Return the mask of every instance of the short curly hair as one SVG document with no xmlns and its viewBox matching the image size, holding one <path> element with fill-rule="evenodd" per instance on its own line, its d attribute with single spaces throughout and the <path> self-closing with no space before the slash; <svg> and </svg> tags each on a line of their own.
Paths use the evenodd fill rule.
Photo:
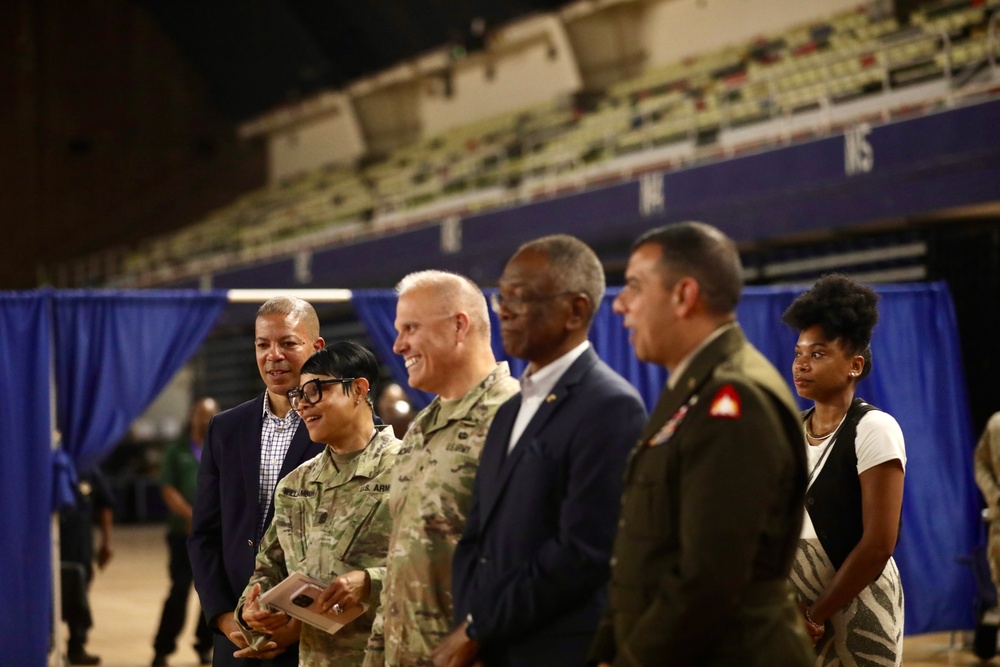
<svg viewBox="0 0 1000 667">
<path fill-rule="evenodd" d="M 878 307 L 879 295 L 872 289 L 858 283 L 843 274 L 829 274 L 821 277 L 811 289 L 798 296 L 783 314 L 782 321 L 791 328 L 801 331 L 819 324 L 825 336 L 832 340 L 840 340 L 851 353 L 863 355 L 865 362 L 860 378 L 867 376 L 871 369 L 872 361 L 870 345 L 873 331 L 879 317 Z"/>
</svg>

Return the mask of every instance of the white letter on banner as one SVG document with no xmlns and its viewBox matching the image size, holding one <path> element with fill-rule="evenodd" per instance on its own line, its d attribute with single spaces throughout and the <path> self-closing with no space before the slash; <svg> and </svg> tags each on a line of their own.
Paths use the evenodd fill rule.
<svg viewBox="0 0 1000 667">
<path fill-rule="evenodd" d="M 871 131 L 869 123 L 860 123 L 845 132 L 845 172 L 849 176 L 872 171 L 874 162 L 873 148 L 867 137 Z"/>
<path fill-rule="evenodd" d="M 300 284 L 307 284 L 312 282 L 312 273 L 311 268 L 313 255 L 311 251 L 303 250 L 296 253 L 294 257 L 294 270 L 296 281 Z"/>
<path fill-rule="evenodd" d="M 639 184 L 640 206 L 640 213 L 644 216 L 648 216 L 663 211 L 665 207 L 663 174 L 660 172 L 652 172 L 641 176 Z"/>
<path fill-rule="evenodd" d="M 462 246 L 461 223 L 461 218 L 457 215 L 452 215 L 442 220 L 440 230 L 440 247 L 442 252 L 446 254 L 453 254 L 459 252 Z"/>
</svg>

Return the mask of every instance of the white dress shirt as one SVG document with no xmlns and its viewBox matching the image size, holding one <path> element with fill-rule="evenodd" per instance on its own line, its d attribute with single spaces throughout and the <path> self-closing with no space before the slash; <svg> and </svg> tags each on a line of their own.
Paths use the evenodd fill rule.
<svg viewBox="0 0 1000 667">
<path fill-rule="evenodd" d="M 520 379 L 521 404 L 511 432 L 508 448 L 508 454 L 511 452 L 533 417 L 542 403 L 565 372 L 590 346 L 589 341 L 585 341 L 565 354 L 534 373 L 527 369 Z"/>
</svg>

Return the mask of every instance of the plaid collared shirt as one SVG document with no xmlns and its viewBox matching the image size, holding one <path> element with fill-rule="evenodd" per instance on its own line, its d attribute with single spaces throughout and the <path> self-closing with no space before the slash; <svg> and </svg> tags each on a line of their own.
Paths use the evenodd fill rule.
<svg viewBox="0 0 1000 667">
<path fill-rule="evenodd" d="M 273 493 L 278 481 L 282 465 L 300 421 L 298 413 L 290 409 L 283 419 L 276 416 L 270 411 L 269 398 L 266 393 L 263 406 L 260 460 L 259 508 L 258 527 L 254 542 L 259 543 L 267 527 L 265 521 L 272 502 Z"/>
</svg>

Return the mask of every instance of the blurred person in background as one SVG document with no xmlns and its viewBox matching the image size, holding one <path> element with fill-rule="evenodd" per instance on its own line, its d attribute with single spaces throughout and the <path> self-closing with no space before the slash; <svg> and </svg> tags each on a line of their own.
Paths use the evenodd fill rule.
<svg viewBox="0 0 1000 667">
<path fill-rule="evenodd" d="M 62 617 L 68 627 L 67 659 L 71 665 L 100 665 L 100 657 L 87 652 L 85 647 L 93 620 L 89 598 L 89 587 L 94 575 L 93 563 L 103 570 L 113 556 L 112 546 L 114 497 L 109 482 L 98 467 L 79 475 L 74 491 L 75 505 L 60 508 L 60 548 Z M 100 536 L 98 546 L 95 552 L 93 536 L 95 522 Z"/>
<path fill-rule="evenodd" d="M 903 589 L 893 555 L 900 525 L 906 457 L 903 435 L 896 419 L 856 396 L 857 383 L 869 374 L 872 367 L 871 336 L 878 318 L 878 294 L 843 275 L 826 275 L 793 302 L 783 316 L 783 322 L 799 332 L 792 365 L 794 385 L 798 395 L 815 403 L 803 416 L 808 476 L 804 521 L 791 580 L 799 598 L 805 627 L 817 647 L 816 665 L 900 665 L 902 661 L 903 621 Z"/>
<path fill-rule="evenodd" d="M 168 658 L 176 649 L 177 638 L 184 629 L 189 595 L 194 580 L 187 550 L 187 540 L 191 530 L 192 510 L 197 494 L 197 478 L 204 440 L 211 418 L 220 411 L 217 402 L 212 397 L 202 397 L 191 405 L 186 436 L 171 445 L 165 453 L 161 471 L 161 493 L 169 511 L 167 541 L 169 553 L 169 572 L 171 587 L 164 603 L 158 630 L 153 644 L 155 653 L 152 663 L 153 667 L 166 667 Z M 201 665 L 210 664 L 214 634 L 199 608 L 195 648 Z"/>
<path fill-rule="evenodd" d="M 987 558 L 995 588 L 1000 589 L 1000 412 L 996 412 L 989 419 L 976 446 L 974 454 L 974 471 L 977 484 L 982 493 L 986 505 L 984 515 L 989 527 L 987 551 Z"/>
<path fill-rule="evenodd" d="M 412 406 L 403 388 L 398 383 L 390 382 L 383 388 L 376 405 L 376 413 L 386 424 L 391 425 L 397 438 L 403 438 L 408 430 L 414 415 Z"/>
</svg>

